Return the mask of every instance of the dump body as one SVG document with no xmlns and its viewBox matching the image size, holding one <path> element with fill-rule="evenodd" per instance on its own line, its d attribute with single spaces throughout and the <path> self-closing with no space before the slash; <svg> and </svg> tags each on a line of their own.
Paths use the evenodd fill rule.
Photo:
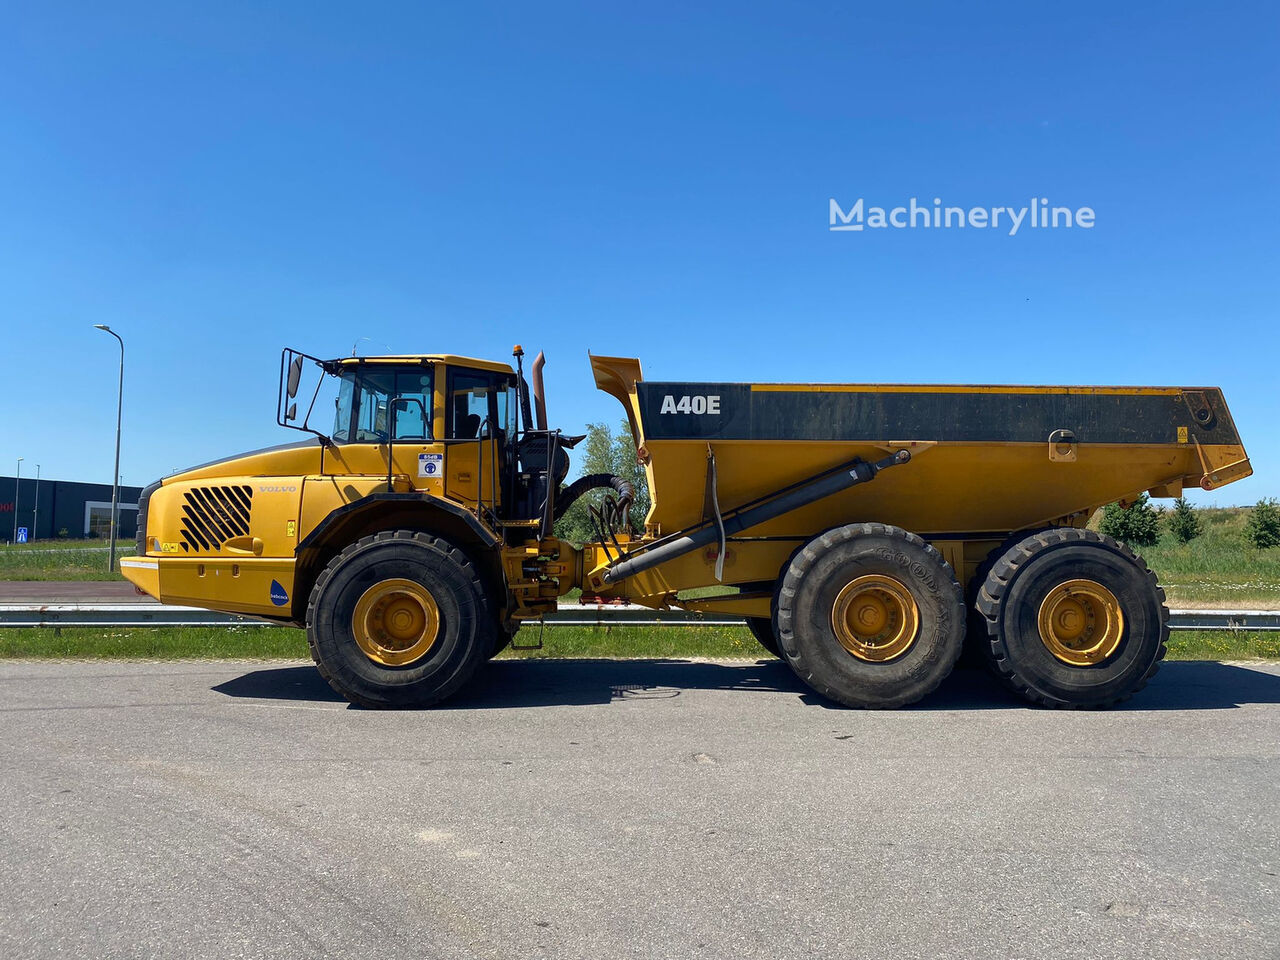
<svg viewBox="0 0 1280 960">
<path fill-rule="evenodd" d="M 637 359 L 592 357 L 597 384 L 624 404 L 647 472 L 652 505 L 647 520 L 648 533 L 657 537 L 701 523 L 713 515 L 708 478 L 709 453 L 715 457 L 718 507 L 725 512 L 857 458 L 874 462 L 898 450 L 910 451 L 911 462 L 874 483 L 852 487 L 757 526 L 729 545 L 721 582 L 740 584 L 770 580 L 797 544 L 828 528 L 871 519 L 915 532 L 947 553 L 960 574 L 977 566 L 992 544 L 1016 531 L 1053 526 L 1084 526 L 1096 508 L 1114 501 L 1131 501 L 1147 490 L 1155 496 L 1177 497 L 1188 485 L 1212 489 L 1251 474 L 1250 464 L 1219 388 L 644 382 Z M 685 589 L 712 584 L 714 554 L 667 565 L 662 583 L 649 583 L 640 590 Z"/>
</svg>

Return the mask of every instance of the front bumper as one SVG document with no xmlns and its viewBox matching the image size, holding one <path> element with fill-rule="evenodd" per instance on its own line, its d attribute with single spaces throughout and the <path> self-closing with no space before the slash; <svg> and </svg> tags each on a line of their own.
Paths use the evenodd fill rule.
<svg viewBox="0 0 1280 960">
<path fill-rule="evenodd" d="M 163 603 L 293 621 L 294 616 L 293 586 L 295 563 L 292 558 L 199 559 L 182 557 L 134 557 L 120 560 L 121 573 L 138 588 Z"/>
<path fill-rule="evenodd" d="M 132 558 L 122 558 L 119 563 L 122 574 L 139 589 L 156 599 L 161 600 L 160 593 L 158 560 L 154 558 L 136 557 Z"/>
</svg>

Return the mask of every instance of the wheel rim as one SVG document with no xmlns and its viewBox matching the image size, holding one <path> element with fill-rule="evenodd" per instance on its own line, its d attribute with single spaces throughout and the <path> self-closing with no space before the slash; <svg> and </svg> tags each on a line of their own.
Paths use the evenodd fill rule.
<svg viewBox="0 0 1280 960">
<path fill-rule="evenodd" d="M 358 646 L 370 660 L 385 666 L 401 666 L 420 660 L 434 645 L 439 633 L 440 620 L 438 608 L 429 591 L 419 583 L 404 579 L 388 579 L 369 587 L 357 601 L 352 617 L 352 630 Z"/>
<path fill-rule="evenodd" d="M 1093 580 L 1077 579 L 1062 583 L 1047 595 L 1041 605 L 1038 618 L 1039 630 L 1042 641 L 1053 656 L 1064 663 L 1075 666 L 1089 666 L 1099 663 L 1114 654 L 1123 637 L 1124 619 L 1118 600 L 1108 588 Z"/>
<path fill-rule="evenodd" d="M 901 656 L 913 645 L 919 633 L 920 615 L 915 599 L 905 584 L 891 577 L 879 575 L 868 575 L 854 579 L 841 590 L 832 609 L 832 624 L 836 637 L 844 648 L 855 657 L 868 662 L 884 662 Z"/>
</svg>

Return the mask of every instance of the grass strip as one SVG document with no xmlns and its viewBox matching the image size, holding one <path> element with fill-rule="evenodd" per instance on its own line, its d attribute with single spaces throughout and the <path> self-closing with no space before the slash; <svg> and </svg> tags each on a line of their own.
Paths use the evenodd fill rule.
<svg viewBox="0 0 1280 960">
<path fill-rule="evenodd" d="M 0 628 L 0 658 L 49 659 L 309 659 L 304 632 L 293 628 L 257 627 L 157 628 Z M 505 659 L 570 658 L 758 658 L 768 656 L 744 627 L 659 627 L 621 626 L 617 627 L 549 627 L 542 633 L 542 649 L 509 649 L 500 655 Z M 1280 632 L 1252 631 L 1177 631 L 1172 634 L 1167 658 L 1173 660 L 1280 660 Z M 516 644 L 531 645 L 538 641 L 537 627 L 523 629 L 516 636 Z"/>
<path fill-rule="evenodd" d="M 1253 608 L 1280 609 L 1280 548 L 1260 549 L 1248 544 L 1245 533 L 1249 510 L 1242 508 L 1210 508 L 1196 511 L 1203 523 L 1203 534 L 1186 544 L 1181 544 L 1164 528 L 1156 545 L 1135 548 L 1157 574 L 1171 606 L 1249 609 Z"/>
<path fill-rule="evenodd" d="M 122 575 L 108 568 L 109 549 L 102 541 L 61 541 L 53 540 L 30 544 L 17 544 L 0 547 L 0 581 L 102 581 L 123 580 Z M 134 541 L 117 543 L 117 558 L 135 555 Z"/>
<path fill-rule="evenodd" d="M 0 658 L 67 659 L 244 659 L 309 658 L 304 632 L 300 629 L 268 627 L 231 627 L 60 628 L 0 628 Z"/>
</svg>

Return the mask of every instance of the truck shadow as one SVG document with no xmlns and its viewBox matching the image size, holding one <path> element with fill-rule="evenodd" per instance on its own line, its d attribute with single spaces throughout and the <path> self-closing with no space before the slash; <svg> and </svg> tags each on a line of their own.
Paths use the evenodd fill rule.
<svg viewBox="0 0 1280 960">
<path fill-rule="evenodd" d="M 602 704 L 631 700 L 674 698 L 689 690 L 716 690 L 789 694 L 814 707 L 846 709 L 811 691 L 779 660 L 721 663 L 668 659 L 620 660 L 493 660 L 481 667 L 474 679 L 457 695 L 436 709 L 463 710 Z M 1280 703 L 1280 675 L 1218 662 L 1166 662 L 1149 686 L 1117 709 L 1131 712 L 1236 708 L 1242 705 Z M 285 701 L 342 702 L 311 665 L 256 669 L 211 688 L 228 697 Z M 930 696 L 908 710 L 937 710 L 1032 709 L 981 669 L 958 669 Z"/>
</svg>

